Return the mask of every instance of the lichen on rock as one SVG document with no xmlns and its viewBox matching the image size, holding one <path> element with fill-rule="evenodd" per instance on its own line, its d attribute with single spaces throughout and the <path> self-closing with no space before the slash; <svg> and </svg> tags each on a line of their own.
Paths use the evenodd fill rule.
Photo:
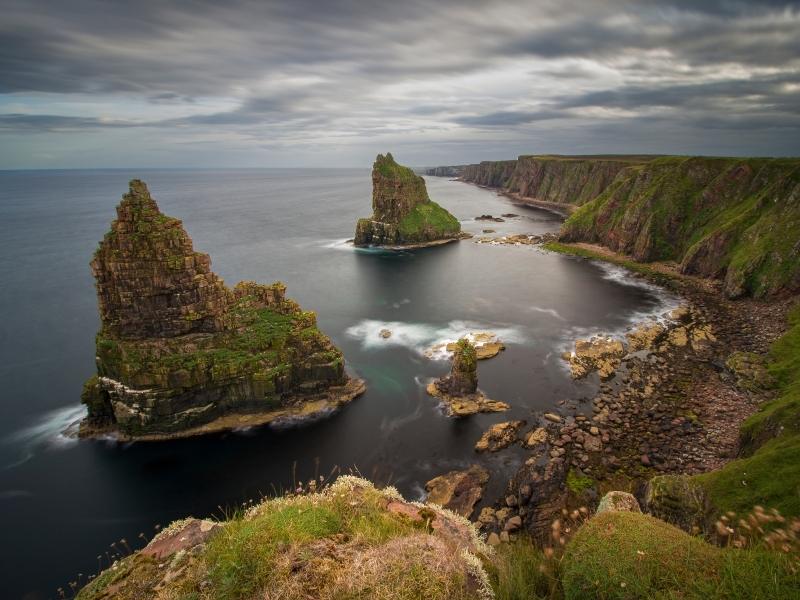
<svg viewBox="0 0 800 600">
<path fill-rule="evenodd" d="M 410 168 L 397 164 L 391 154 L 377 156 L 372 172 L 373 191 L 372 196 L 373 216 L 357 221 L 354 245 L 359 246 L 418 246 L 433 245 L 463 238 L 459 221 L 451 214 L 429 198 L 424 179 L 416 174 Z"/>
<path fill-rule="evenodd" d="M 180 221 L 162 214 L 143 181 L 133 180 L 117 211 L 117 217 L 95 253 L 91 266 L 96 281 L 101 327 L 96 339 L 97 374 L 85 384 L 81 399 L 89 410 L 80 434 L 95 435 L 111 431 L 126 439 L 157 439 L 189 435 L 310 415 L 308 406 L 315 406 L 314 414 L 327 412 L 363 392 L 363 382 L 347 377 L 342 354 L 316 326 L 316 316 L 285 297 L 284 284 L 263 285 L 243 281 L 230 290 L 211 270 L 209 255 L 196 252 Z"/>
</svg>

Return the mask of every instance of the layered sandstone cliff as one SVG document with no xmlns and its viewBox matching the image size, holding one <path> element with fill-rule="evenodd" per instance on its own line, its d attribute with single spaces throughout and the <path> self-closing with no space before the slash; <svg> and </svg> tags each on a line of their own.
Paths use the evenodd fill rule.
<svg viewBox="0 0 800 600">
<path fill-rule="evenodd" d="M 758 159 L 683 157 L 666 157 L 626 169 L 599 195 L 576 212 L 564 225 L 560 238 L 565 241 L 596 242 L 641 261 L 668 260 L 679 262 L 680 272 L 723 280 L 724 291 L 729 297 L 752 296 L 761 297 L 800 289 L 800 159 Z"/>
<path fill-rule="evenodd" d="M 121 437 L 142 439 L 181 436 L 308 415 L 329 409 L 353 398 L 363 389 L 363 382 L 347 378 L 341 353 L 316 326 L 316 317 L 285 297 L 284 284 L 261 285 L 245 281 L 230 289 L 211 271 L 209 255 L 196 252 L 180 221 L 162 214 L 144 183 L 135 179 L 117 209 L 117 217 L 95 253 L 91 266 L 95 278 L 102 326 L 97 336 L 97 374 L 86 383 L 82 397 L 89 411 L 81 431 L 85 436 L 115 430 Z"/>
<path fill-rule="evenodd" d="M 374 164 L 372 174 L 373 190 L 372 199 L 373 217 L 358 220 L 354 242 L 356 246 L 421 246 L 456 240 L 462 236 L 459 220 L 429 198 L 424 180 L 409 168 L 397 164 L 391 154 L 378 155 Z"/>
<path fill-rule="evenodd" d="M 515 161 L 488 161 L 464 167 L 461 180 L 498 188 L 518 200 L 571 215 L 562 229 L 561 241 L 598 243 L 641 261 L 665 260 L 678 262 L 681 273 L 721 279 L 728 297 L 752 296 L 760 297 L 783 293 L 792 293 L 800 289 L 800 207 L 800 159 L 624 156 L 521 156 Z"/>
</svg>

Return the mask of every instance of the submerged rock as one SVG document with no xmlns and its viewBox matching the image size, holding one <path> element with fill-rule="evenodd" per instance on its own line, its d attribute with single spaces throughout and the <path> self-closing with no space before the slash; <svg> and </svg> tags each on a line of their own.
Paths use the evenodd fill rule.
<svg viewBox="0 0 800 600">
<path fill-rule="evenodd" d="M 416 175 L 410 168 L 397 164 L 391 154 L 378 155 L 374 164 L 372 174 L 373 190 L 372 199 L 373 217 L 359 219 L 353 243 L 357 246 L 415 247 L 440 244 L 470 236 L 462 234 L 459 220 L 429 198 L 423 177 Z"/>
<path fill-rule="evenodd" d="M 475 504 L 482 498 L 483 488 L 490 478 L 487 470 L 477 465 L 472 465 L 469 469 L 460 471 L 452 471 L 428 481 L 425 486 L 428 493 L 427 502 L 437 504 L 467 518 L 472 514 Z"/>
<path fill-rule="evenodd" d="M 284 284 L 263 285 L 243 281 L 230 290 L 211 270 L 209 255 L 196 252 L 180 220 L 162 214 L 143 181 L 133 180 L 117 211 L 117 217 L 95 253 L 91 266 L 96 281 L 101 327 L 96 339 L 97 374 L 85 384 L 82 399 L 89 411 L 79 433 L 84 436 L 116 432 L 121 439 L 160 439 L 261 424 L 279 419 L 304 418 L 327 413 L 363 392 L 363 382 L 346 376 L 343 355 L 316 326 L 316 316 L 285 297 Z"/>
</svg>

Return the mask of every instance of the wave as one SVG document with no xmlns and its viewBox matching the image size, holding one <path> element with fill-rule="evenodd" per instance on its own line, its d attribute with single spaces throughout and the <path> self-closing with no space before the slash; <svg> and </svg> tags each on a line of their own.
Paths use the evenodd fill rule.
<svg viewBox="0 0 800 600">
<path fill-rule="evenodd" d="M 537 312 L 548 314 L 560 320 L 566 320 L 554 309 L 544 308 L 536 306 L 530 306 L 530 310 Z"/>
<path fill-rule="evenodd" d="M 78 443 L 77 436 L 73 435 L 79 422 L 86 416 L 86 408 L 82 404 L 62 408 L 50 411 L 44 414 L 32 425 L 13 433 L 4 439 L 2 443 L 18 447 L 20 451 L 20 458 L 15 462 L 5 467 L 12 468 L 30 460 L 38 451 L 66 449 Z"/>
<path fill-rule="evenodd" d="M 512 327 L 497 327 L 490 324 L 456 320 L 440 326 L 421 323 L 412 323 L 393 321 L 383 321 L 366 319 L 348 328 L 345 333 L 352 338 L 361 340 L 363 348 L 372 350 L 394 346 L 405 347 L 423 356 L 437 360 L 447 359 L 450 353 L 444 350 L 444 346 L 463 337 L 472 338 L 476 332 L 491 332 L 504 343 L 523 343 L 526 339 L 519 329 Z M 392 333 L 388 338 L 381 337 L 380 332 L 385 329 Z M 442 347 L 439 351 L 429 352 L 434 347 Z"/>
</svg>

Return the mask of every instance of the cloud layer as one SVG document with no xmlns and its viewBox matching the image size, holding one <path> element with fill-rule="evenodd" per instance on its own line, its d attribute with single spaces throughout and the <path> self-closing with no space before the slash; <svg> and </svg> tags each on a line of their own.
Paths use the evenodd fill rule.
<svg viewBox="0 0 800 600">
<path fill-rule="evenodd" d="M 0 27 L 0 167 L 167 166 L 368 166 L 377 151 L 393 150 L 404 162 L 418 165 L 469 162 L 535 152 L 579 153 L 616 152 L 800 155 L 800 1 L 584 1 L 574 0 L 393 2 L 349 0 L 275 2 L 239 1 L 106 2 L 98 0 L 3 0 Z"/>
</svg>

